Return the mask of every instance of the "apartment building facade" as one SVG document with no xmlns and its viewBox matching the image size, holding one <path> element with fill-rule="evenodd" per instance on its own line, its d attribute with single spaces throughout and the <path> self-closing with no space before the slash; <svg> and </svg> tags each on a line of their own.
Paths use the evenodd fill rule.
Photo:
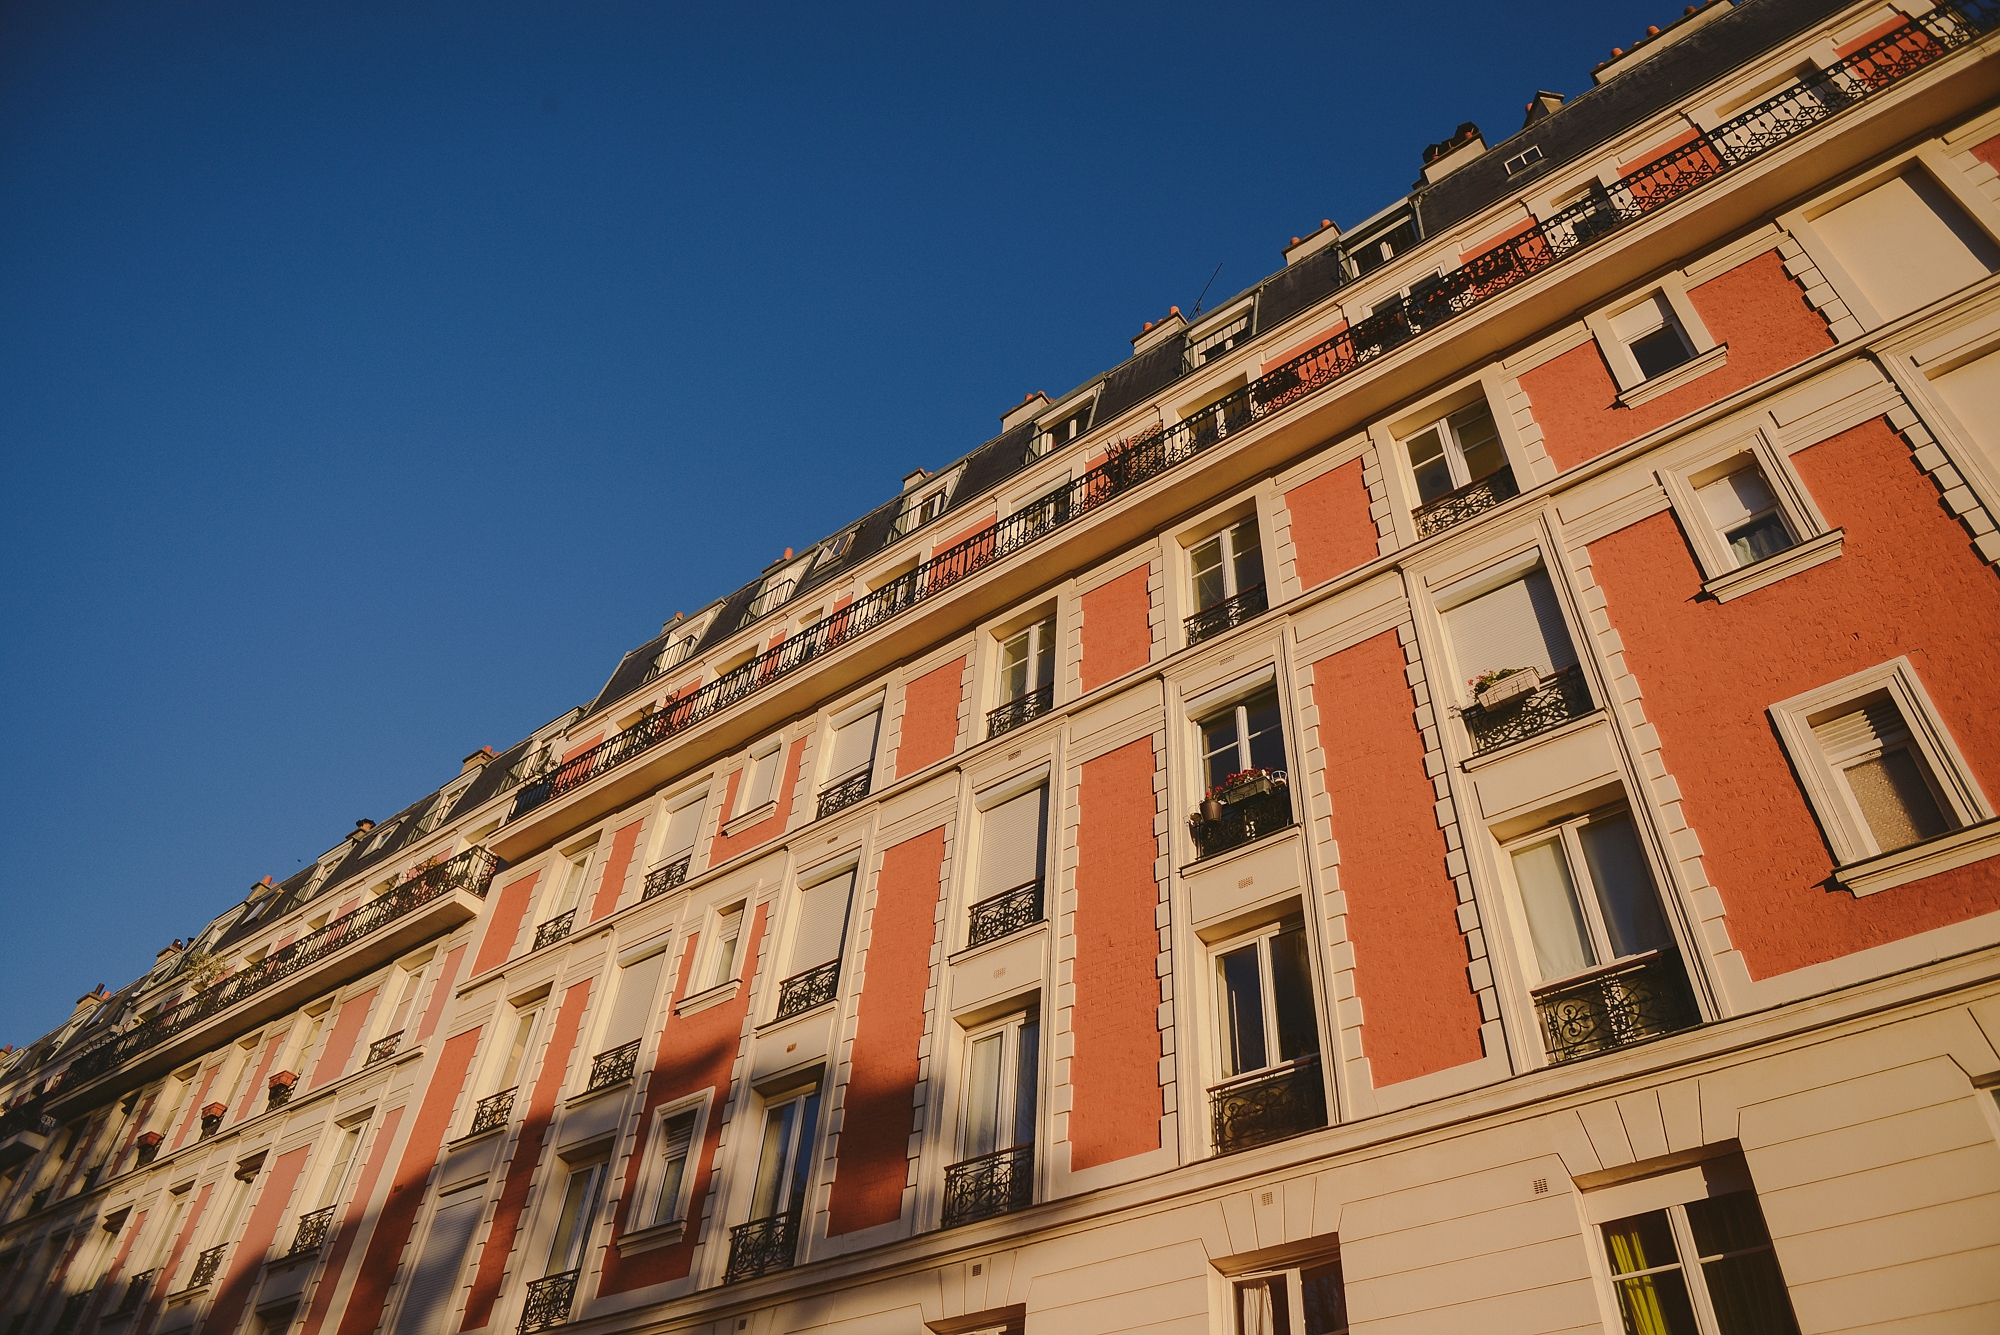
<svg viewBox="0 0 2000 1335">
<path fill-rule="evenodd" d="M 1471 125 L 1427 151 L 1416 192 L 1362 225 L 1294 238 L 1283 270 L 1189 324 L 1177 311 L 1140 332 L 1129 360 L 1056 400 L 1035 394 L 1002 417 L 1002 435 L 626 655 L 599 696 L 247 899 L 0 1068 L 0 1321 L 9 1335 L 444 1332 L 1206 1332 L 1992 1330 L 2000 1313 L 2000 734 L 1987 693 L 2000 653 L 2000 18 L 1992 4 L 1715 0 L 1604 63 L 1581 97 L 1537 96 L 1520 133 L 1490 147 Z"/>
</svg>

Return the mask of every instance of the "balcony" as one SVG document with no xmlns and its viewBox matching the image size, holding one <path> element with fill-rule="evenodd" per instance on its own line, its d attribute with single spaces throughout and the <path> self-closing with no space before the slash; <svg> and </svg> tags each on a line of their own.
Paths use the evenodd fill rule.
<svg viewBox="0 0 2000 1335">
<path fill-rule="evenodd" d="M 1467 485 L 1439 496 L 1416 509 L 1413 514 L 1420 537 L 1427 538 L 1465 521 L 1518 495 L 1519 489 L 1511 466 L 1504 466 L 1497 471 Z"/>
<path fill-rule="evenodd" d="M 641 1040 L 635 1039 L 621 1046 L 597 1055 L 593 1060 L 585 1093 L 613 1086 L 630 1079 L 634 1075 Z"/>
<path fill-rule="evenodd" d="M 103 1098 L 104 1091 L 83 1091 L 89 1081 L 116 1070 L 122 1084 L 138 1085 L 212 1046 L 225 1013 L 230 1032 L 239 1032 L 277 1016 L 477 916 L 499 862 L 487 849 L 473 848 L 444 864 L 429 868 L 356 909 L 120 1035 L 107 1039 L 69 1063 L 61 1093 L 66 1112 Z"/>
<path fill-rule="evenodd" d="M 870 594 L 831 614 L 700 689 L 674 701 L 617 736 L 523 785 L 509 817 L 516 820 L 805 667 L 824 654 L 947 591 L 983 568 L 1035 543 L 1236 434 L 1321 392 L 1373 362 L 1571 257 L 1682 195 L 1761 156 L 1963 47 L 2000 23 L 1996 0 L 1948 0 L 1823 70 L 1811 82 L 1786 88 L 1700 137 L 1634 169 L 1605 190 L 1559 212 L 1274 368 L 1188 419 L 1112 445 L 1105 463 Z"/>
<path fill-rule="evenodd" d="M 1296 823 L 1284 775 L 1271 775 L 1267 783 L 1242 795 L 1204 804 L 1204 810 L 1190 817 L 1190 828 L 1197 852 L 1197 861 L 1207 859 L 1291 827 Z"/>
<path fill-rule="evenodd" d="M 36 1101 L 13 1109 L 0 1117 L 0 1172 L 40 1154 L 47 1147 L 48 1139 L 58 1128 L 57 1120 L 43 1112 L 40 1102 Z"/>
<path fill-rule="evenodd" d="M 1535 736 L 1593 711 L 1590 692 L 1579 668 L 1572 666 L 1545 678 L 1538 687 L 1492 708 L 1477 704 L 1465 708 L 1462 713 L 1475 756 Z"/>
<path fill-rule="evenodd" d="M 870 791 L 872 779 L 872 768 L 856 774 L 825 790 L 818 796 L 816 819 L 823 819 L 860 801 Z"/>
<path fill-rule="evenodd" d="M 946 1174 L 942 1227 L 949 1228 L 1026 1208 L 1034 1202 L 1034 1146 L 1024 1145 L 989 1153 L 948 1167 Z"/>
<path fill-rule="evenodd" d="M 203 1289 L 213 1282 L 229 1249 L 230 1243 L 225 1242 L 200 1253 L 184 1292 Z"/>
<path fill-rule="evenodd" d="M 49 1335 L 73 1335 L 84 1310 L 92 1296 L 92 1290 L 87 1289 L 67 1297 L 54 1325 L 49 1330 Z"/>
<path fill-rule="evenodd" d="M 1187 617 L 1184 622 L 1187 645 L 1191 647 L 1255 618 L 1269 609 L 1267 586 L 1262 583 Z"/>
<path fill-rule="evenodd" d="M 987 714 L 987 731 L 989 739 L 1003 734 L 1049 712 L 1054 704 L 1054 682 L 1050 683 L 999 706 Z"/>
<path fill-rule="evenodd" d="M 641 901 L 645 901 L 666 893 L 685 882 L 691 862 L 691 854 L 651 871 L 643 882 Z"/>
<path fill-rule="evenodd" d="M 512 1087 L 483 1099 L 476 1106 L 473 1120 L 468 1135 L 477 1135 L 506 1125 L 510 1118 L 517 1089 Z"/>
<path fill-rule="evenodd" d="M 572 909 L 544 922 L 538 926 L 534 939 L 532 949 L 537 950 L 564 940 L 570 935 L 577 911 Z"/>
<path fill-rule="evenodd" d="M 1002 892 L 972 905 L 969 911 L 968 949 L 1006 937 L 1044 920 L 1043 883 L 1039 879 Z"/>
<path fill-rule="evenodd" d="M 1319 1061 L 1315 1055 L 1274 1071 L 1263 1071 L 1213 1087 L 1209 1091 L 1212 1118 L 1211 1131 L 1216 1153 L 1221 1156 L 1326 1126 L 1325 1088 Z"/>
<path fill-rule="evenodd" d="M 552 1329 L 568 1323 L 580 1273 L 577 1269 L 539 1279 L 529 1284 L 520 1329 L 524 1334 Z"/>
<path fill-rule="evenodd" d="M 729 1253 L 724 1283 L 733 1283 L 790 1268 L 795 1264 L 800 1213 L 795 1209 L 779 1215 L 751 1221 L 732 1228 Z"/>
<path fill-rule="evenodd" d="M 327 1207 L 299 1216 L 291 1248 L 285 1255 L 294 1258 L 318 1252 L 324 1244 L 331 1227 L 336 1207 Z"/>
<path fill-rule="evenodd" d="M 1665 949 L 1626 959 L 1535 991 L 1534 1000 L 1550 1062 L 1561 1063 L 1598 1055 L 1699 1025 L 1701 1018 L 1677 952 Z"/>
<path fill-rule="evenodd" d="M 839 973 L 839 961 L 835 960 L 781 981 L 775 1020 L 783 1020 L 805 1013 L 836 998 Z"/>
<path fill-rule="evenodd" d="M 401 1030 L 377 1040 L 368 1049 L 364 1066 L 372 1066 L 393 1057 L 399 1049 L 403 1035 Z"/>
<path fill-rule="evenodd" d="M 158 1268 L 134 1274 L 128 1283 L 123 1297 L 117 1309 L 109 1315 L 114 1318 L 131 1315 L 138 1310 L 145 1298 L 146 1293 L 160 1277 Z"/>
</svg>

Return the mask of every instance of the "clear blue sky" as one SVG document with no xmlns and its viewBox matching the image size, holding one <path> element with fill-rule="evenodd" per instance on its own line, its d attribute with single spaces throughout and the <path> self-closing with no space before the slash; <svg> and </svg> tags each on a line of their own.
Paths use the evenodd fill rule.
<svg viewBox="0 0 2000 1335">
<path fill-rule="evenodd" d="M 1593 62 L 1681 8 L 1668 0 L 1522 9 L 1472 3 L 957 7 L 60 3 L 0 9 L 0 700 L 10 849 L 0 867 L 0 1043 L 32 1041 L 97 982 L 120 986 L 268 873 L 278 876 L 447 780 L 476 746 L 502 747 L 596 691 L 626 648 L 894 493 L 905 471 L 950 461 L 998 431 L 998 414 L 1033 388 L 1058 393 L 1122 359 L 1142 321 L 1194 300 L 1219 261 L 1211 303 L 1282 266 L 1281 245 L 1325 216 L 1351 225 L 1407 191 L 1424 146 L 1472 119 L 1497 143 L 1536 88 L 1581 93 Z"/>
</svg>

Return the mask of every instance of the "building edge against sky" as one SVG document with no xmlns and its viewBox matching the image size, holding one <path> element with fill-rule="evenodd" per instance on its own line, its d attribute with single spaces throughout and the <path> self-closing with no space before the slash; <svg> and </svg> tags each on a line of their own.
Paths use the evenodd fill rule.
<svg viewBox="0 0 2000 1335">
<path fill-rule="evenodd" d="M 1414 194 L 1362 224 L 1294 239 L 1281 272 L 1207 311 L 1149 322 L 1126 362 L 1055 399 L 1030 394 L 989 442 L 627 654 L 600 694 L 277 884 L 266 881 L 133 984 L 84 996 L 66 1026 L 0 1060 L 0 1317 L 7 1335 L 587 1331 L 1209 1332 L 1991 1330 L 2000 1314 L 2000 739 L 1990 701 L 2000 628 L 2000 6 L 1714 0 L 1603 63 L 1579 98 L 1534 97 L 1521 132 L 1491 145 L 1469 124 L 1425 151 Z"/>
</svg>

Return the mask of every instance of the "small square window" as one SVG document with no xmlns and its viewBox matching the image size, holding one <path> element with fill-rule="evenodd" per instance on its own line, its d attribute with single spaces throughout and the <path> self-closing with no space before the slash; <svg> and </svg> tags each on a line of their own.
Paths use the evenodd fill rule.
<svg viewBox="0 0 2000 1335">
<path fill-rule="evenodd" d="M 1683 331 L 1672 308 L 1662 295 L 1655 294 L 1640 304 L 1612 317 L 1610 322 L 1613 333 L 1628 348 L 1644 379 L 1650 379 L 1683 364 L 1695 355 L 1695 350 Z"/>
<path fill-rule="evenodd" d="M 1740 569 L 1796 545 L 1795 539 L 1785 521 L 1777 497 L 1758 466 L 1753 462 L 1697 489 L 1703 510 Z"/>
<path fill-rule="evenodd" d="M 1509 176 L 1519 173 L 1535 163 L 1544 160 L 1544 153 L 1540 145 L 1531 145 L 1520 153 L 1505 160 L 1504 169 Z"/>
<path fill-rule="evenodd" d="M 1703 576 L 1702 592 L 1718 601 L 1729 601 L 1840 555 L 1845 537 L 1841 529 L 1829 529 L 1785 455 L 1759 433 L 1728 447 L 1710 450 L 1692 466 L 1662 468 L 1657 475 L 1671 502 Z"/>
<path fill-rule="evenodd" d="M 1670 274 L 1655 288 L 1620 307 L 1588 314 L 1585 318 L 1619 390 L 1619 404 L 1633 408 L 1727 363 L 1727 348 L 1716 343 L 1687 295 L 1679 274 Z"/>
</svg>

